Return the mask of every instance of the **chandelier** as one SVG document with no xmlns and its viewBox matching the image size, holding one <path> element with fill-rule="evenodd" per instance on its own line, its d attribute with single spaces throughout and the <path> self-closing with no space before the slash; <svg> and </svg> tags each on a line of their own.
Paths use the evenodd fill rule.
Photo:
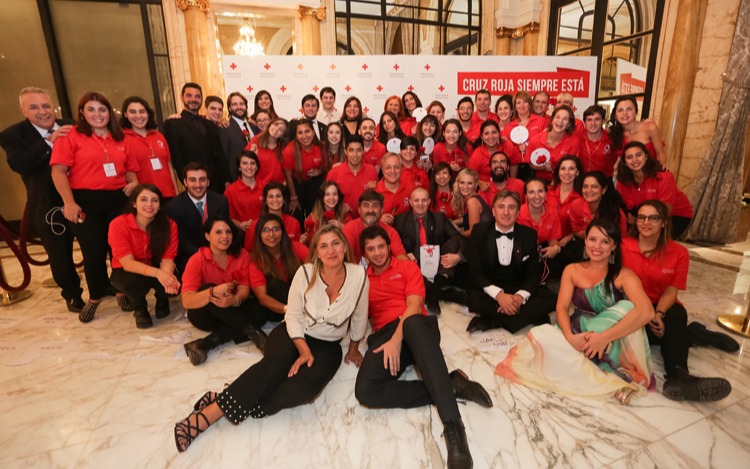
<svg viewBox="0 0 750 469">
<path fill-rule="evenodd" d="M 264 49 L 262 45 L 258 43 L 255 37 L 254 30 L 248 18 L 243 19 L 239 29 L 240 33 L 240 38 L 234 46 L 233 48 L 236 55 L 247 56 L 258 56 L 265 55 Z"/>
</svg>

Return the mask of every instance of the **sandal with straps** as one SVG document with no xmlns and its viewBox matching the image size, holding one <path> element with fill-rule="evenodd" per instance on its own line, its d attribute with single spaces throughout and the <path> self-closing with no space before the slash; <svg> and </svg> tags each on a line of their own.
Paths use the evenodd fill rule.
<svg viewBox="0 0 750 469">
<path fill-rule="evenodd" d="M 182 453 L 187 450 L 194 440 L 210 426 L 210 423 L 207 417 L 200 411 L 194 411 L 185 419 L 175 424 L 174 431 L 175 442 L 178 452 Z M 200 428 L 201 422 L 200 423 L 201 418 L 206 426 L 202 429 Z M 194 418 L 195 424 L 191 423 L 191 418 Z"/>
<path fill-rule="evenodd" d="M 615 397 L 620 404 L 627 406 L 630 402 L 632 398 L 636 393 L 635 389 L 628 387 L 623 387 L 615 393 Z"/>
<path fill-rule="evenodd" d="M 216 401 L 218 396 L 218 393 L 211 391 L 207 391 L 194 405 L 194 410 L 197 411 L 201 410 Z"/>
</svg>

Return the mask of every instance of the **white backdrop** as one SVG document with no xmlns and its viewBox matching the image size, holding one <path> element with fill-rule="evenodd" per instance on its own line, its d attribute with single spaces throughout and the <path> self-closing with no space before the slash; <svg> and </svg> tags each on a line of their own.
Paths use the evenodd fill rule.
<svg viewBox="0 0 750 469">
<path fill-rule="evenodd" d="M 446 118 L 455 116 L 455 105 L 462 96 L 473 96 L 480 88 L 491 91 L 493 105 L 499 95 L 525 90 L 532 94 L 545 89 L 552 97 L 565 90 L 574 96 L 577 116 L 595 102 L 596 84 L 596 57 L 519 56 L 461 56 L 391 55 L 387 56 L 265 56 L 261 57 L 223 56 L 223 72 L 226 92 L 241 91 L 248 99 L 251 114 L 254 96 L 261 90 L 268 90 L 272 96 L 277 113 L 287 119 L 301 116 L 301 97 L 310 93 L 319 96 L 320 87 L 331 86 L 336 90 L 338 111 L 349 96 L 357 96 L 362 102 L 364 112 L 377 121 L 382 112 L 386 98 L 392 95 L 400 96 L 408 90 L 414 90 L 425 107 L 433 100 L 440 100 L 446 108 Z"/>
</svg>

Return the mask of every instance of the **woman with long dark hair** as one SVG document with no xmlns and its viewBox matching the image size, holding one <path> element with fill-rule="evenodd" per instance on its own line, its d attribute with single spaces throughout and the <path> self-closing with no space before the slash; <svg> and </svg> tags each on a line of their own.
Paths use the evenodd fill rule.
<svg viewBox="0 0 750 469">
<path fill-rule="evenodd" d="M 626 219 L 623 209 L 623 201 L 615 189 L 612 180 L 599 171 L 592 171 L 584 175 L 581 189 L 582 197 L 572 203 L 569 214 L 571 229 L 577 239 L 582 240 L 588 224 L 593 220 L 599 218 L 607 218 L 620 228 L 621 236 L 627 236 L 627 226 Z"/>
<path fill-rule="evenodd" d="M 290 209 L 293 211 L 299 207 L 303 211 L 303 215 L 308 215 L 314 203 L 317 190 L 325 179 L 328 170 L 327 159 L 323 157 L 323 151 L 321 143 L 315 134 L 312 121 L 306 119 L 302 119 L 297 122 L 294 140 L 287 145 L 283 152 L 283 165 L 287 186 L 291 195 Z"/>
<path fill-rule="evenodd" d="M 403 94 L 401 99 L 404 109 L 404 119 L 402 127 L 405 135 L 410 136 L 415 134 L 417 125 L 416 118 L 412 115 L 416 109 L 422 107 L 421 99 L 412 91 L 408 91 Z"/>
<path fill-rule="evenodd" d="M 687 311 L 678 299 L 678 291 L 686 289 L 689 264 L 689 255 L 687 249 L 670 239 L 670 222 L 668 206 L 659 200 L 646 200 L 636 207 L 636 224 L 631 229 L 632 238 L 623 239 L 623 265 L 634 271 L 641 280 L 646 293 L 656 312 L 655 316 L 646 329 L 650 344 L 660 345 L 666 377 L 663 388 L 664 397 L 679 401 L 686 400 L 706 402 L 722 399 L 731 393 L 731 384 L 723 378 L 699 378 L 689 374 L 688 363 L 690 345 L 710 345 L 731 353 L 739 351 L 739 344 L 727 335 L 707 330 L 705 326 L 696 322 L 688 324 Z"/>
<path fill-rule="evenodd" d="M 261 111 L 267 112 L 271 120 L 276 119 L 278 116 L 275 110 L 272 96 L 267 90 L 261 90 L 255 95 L 254 102 L 254 109 L 253 114 L 249 116 L 249 120 L 256 125 L 257 114 Z"/>
<path fill-rule="evenodd" d="M 282 151 L 286 143 L 284 138 L 288 125 L 287 121 L 282 118 L 276 118 L 270 122 L 266 130 L 252 138 L 245 149 L 255 152 L 258 157 L 260 168 L 256 178 L 268 182 L 286 183 L 282 167 Z"/>
<path fill-rule="evenodd" d="M 491 182 L 491 174 L 490 163 L 491 157 L 497 151 L 502 149 L 500 138 L 500 132 L 498 123 L 493 120 L 489 119 L 482 123 L 480 130 L 480 137 L 475 141 L 474 150 L 468 162 L 467 167 L 476 171 L 479 177 L 480 185 L 480 190 L 486 190 L 489 186 Z"/>
<path fill-rule="evenodd" d="M 287 187 L 282 184 L 274 182 L 270 182 L 265 185 L 263 189 L 263 202 L 262 215 L 273 214 L 282 219 L 286 232 L 291 239 L 302 243 L 306 243 L 306 236 L 302 232 L 300 222 L 294 217 L 287 214 L 290 196 Z M 245 233 L 244 246 L 247 251 L 252 252 L 255 244 L 255 234 L 256 220 L 250 223 Z"/>
<path fill-rule="evenodd" d="M 432 155 L 434 164 L 442 162 L 448 164 L 454 175 L 465 168 L 473 151 L 471 144 L 464 134 L 461 124 L 457 119 L 447 119 L 443 125 L 441 134 L 436 144 Z"/>
<path fill-rule="evenodd" d="M 80 98 L 78 108 L 78 121 L 73 130 L 55 142 L 50 161 L 52 180 L 64 203 L 63 214 L 70 223 L 78 241 L 84 258 L 84 271 L 89 292 L 89 300 L 78 315 L 81 322 L 91 322 L 103 296 L 113 293 L 108 275 L 106 261 L 109 248 L 107 241 L 109 223 L 120 214 L 129 196 L 138 184 L 136 173 L 139 169 L 138 162 L 124 140 L 124 135 L 115 117 L 115 113 L 108 99 L 100 93 L 88 92 Z M 117 301 L 123 311 L 132 311 L 132 306 L 123 294 Z"/>
<path fill-rule="evenodd" d="M 653 120 L 637 121 L 638 107 L 636 99 L 632 97 L 622 97 L 615 100 L 614 110 L 611 114 L 608 132 L 612 142 L 613 151 L 620 153 L 624 145 L 633 141 L 641 142 L 646 146 L 649 156 L 658 160 L 664 168 L 667 164 L 667 156 L 664 142 L 657 124 Z"/>
<path fill-rule="evenodd" d="M 364 117 L 363 114 L 361 101 L 355 96 L 351 96 L 344 102 L 344 109 L 340 121 L 342 123 L 343 137 L 344 143 L 351 135 L 358 135 L 360 126 Z"/>
<path fill-rule="evenodd" d="M 315 232 L 323 226 L 330 224 L 334 225 L 341 229 L 345 223 L 351 219 L 350 209 L 345 205 L 343 195 L 337 183 L 333 181 L 326 181 L 321 186 L 316 200 L 312 210 L 305 222 L 305 231 L 308 240 L 312 240 Z"/>
<path fill-rule="evenodd" d="M 184 452 L 198 436 L 215 422 L 225 416 L 234 424 L 240 424 L 249 417 L 261 418 L 276 414 L 280 410 L 312 402 L 334 376 L 342 361 L 341 339 L 348 333 L 350 341 L 344 362 L 359 367 L 362 361 L 358 346 L 366 331 L 369 283 L 364 269 L 353 263 L 352 251 L 340 230 L 331 224 L 317 232 L 307 262 L 296 271 L 289 293 L 289 301 L 285 321 L 276 327 L 270 335 L 266 353 L 262 360 L 252 366 L 220 393 L 210 391 L 204 394 L 194 406 L 194 411 L 186 418 L 175 425 L 174 434 L 178 451 Z"/>
<path fill-rule="evenodd" d="M 644 328 L 654 317 L 653 307 L 637 275 L 622 264 L 621 236 L 617 225 L 605 218 L 595 219 L 586 229 L 584 261 L 566 266 L 561 279 L 556 312 L 558 327 L 547 325 L 534 327 L 520 343 L 510 351 L 506 359 L 497 366 L 496 374 L 512 381 L 537 389 L 556 392 L 571 396 L 603 399 L 613 396 L 623 405 L 629 404 L 634 395 L 641 395 L 654 387 L 655 382 L 649 346 Z M 575 311 L 570 315 L 571 304 Z"/>
<path fill-rule="evenodd" d="M 328 125 L 326 131 L 326 138 L 323 143 L 324 147 L 324 152 L 327 167 L 331 168 L 337 164 L 343 163 L 346 161 L 345 148 L 345 143 L 343 139 L 343 132 L 342 123 L 333 121 Z"/>
<path fill-rule="evenodd" d="M 384 111 L 381 115 L 378 127 L 379 131 L 377 137 L 379 142 L 386 145 L 389 140 L 393 138 L 403 139 L 406 136 L 401 128 L 398 124 L 398 121 L 396 115 L 389 111 Z"/>
<path fill-rule="evenodd" d="M 524 185 L 525 202 L 520 207 L 517 223 L 533 228 L 537 233 L 537 240 L 539 247 L 539 258 L 543 265 L 542 283 L 548 279 L 559 279 L 563 267 L 556 258 L 560 253 L 562 249 L 559 244 L 562 234 L 560 223 L 555 201 L 547 198 L 546 182 L 538 178 L 531 178 Z"/>
<path fill-rule="evenodd" d="M 552 113 L 549 128 L 530 139 L 527 150 L 530 154 L 540 148 L 546 149 L 550 154 L 549 160 L 540 165 L 531 164 L 531 168 L 536 172 L 536 176 L 547 181 L 551 181 L 554 174 L 553 170 L 562 157 L 569 155 L 579 156 L 580 148 L 580 139 L 573 134 L 575 127 L 575 116 L 572 109 L 567 106 L 556 107 Z"/>
<path fill-rule="evenodd" d="M 431 210 L 444 213 L 451 220 L 455 218 L 451 203 L 453 196 L 452 188 L 453 182 L 452 178 L 451 167 L 446 162 L 437 162 L 433 168 L 430 188 Z"/>
<path fill-rule="evenodd" d="M 263 206 L 263 192 L 266 181 L 258 179 L 257 175 L 260 171 L 261 167 L 258 157 L 254 152 L 247 150 L 242 150 L 239 155 L 238 162 L 239 178 L 227 188 L 224 194 L 228 201 L 231 220 L 238 229 L 245 232 L 253 221 L 258 219 L 261 214 Z"/>
<path fill-rule="evenodd" d="M 183 274 L 182 302 L 187 314 L 188 320 L 198 329 L 211 333 L 207 336 L 184 344 L 184 348 L 191 363 L 196 366 L 206 361 L 209 350 L 233 339 L 237 343 L 250 339 L 263 352 L 265 348 L 266 335 L 251 322 L 250 305 L 247 301 L 250 291 L 250 255 L 240 246 L 231 221 L 213 217 L 206 220 L 203 227 L 208 246 L 201 247 L 189 260 Z"/>
<path fill-rule="evenodd" d="M 158 131 L 155 119 L 155 112 L 144 99 L 136 96 L 131 96 L 123 102 L 120 123 L 125 135 L 125 139 L 138 162 L 139 168 L 137 175 L 140 184 L 152 184 L 159 188 L 162 195 L 162 201 L 164 205 L 170 200 L 177 195 L 177 182 L 174 169 L 166 139 L 163 134 Z"/>
<path fill-rule="evenodd" d="M 114 219 L 109 226 L 108 241 L 112 251 L 112 283 L 118 291 L 124 292 L 133 307 L 136 327 L 140 329 L 151 327 L 153 323 L 148 310 L 146 294 L 153 289 L 156 297 L 155 316 L 159 319 L 167 317 L 170 313 L 169 296 L 179 294 L 180 282 L 174 274 L 174 259 L 177 253 L 178 241 L 177 225 L 161 210 L 162 198 L 160 190 L 155 185 L 145 184 L 136 187 L 130 197 L 128 212 Z"/>
</svg>

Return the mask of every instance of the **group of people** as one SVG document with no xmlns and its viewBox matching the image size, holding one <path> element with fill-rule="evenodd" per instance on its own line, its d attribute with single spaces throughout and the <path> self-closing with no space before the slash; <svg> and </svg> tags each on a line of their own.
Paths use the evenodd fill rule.
<svg viewBox="0 0 750 469">
<path fill-rule="evenodd" d="M 184 344 L 191 364 L 205 363 L 211 350 L 227 342 L 252 341 L 265 356 L 221 393 L 206 392 L 189 416 L 174 427 L 177 450 L 184 451 L 199 434 L 224 415 L 235 424 L 313 400 L 334 375 L 343 357 L 339 342 L 348 334 L 349 348 L 343 360 L 359 367 L 355 393 L 361 404 L 374 408 L 436 405 L 445 429 L 449 467 L 471 467 L 471 458 L 456 398 L 492 407 L 490 395 L 460 369 L 449 373 L 442 354 L 437 319 L 441 300 L 465 305 L 476 315 L 466 327 L 470 334 L 500 327 L 513 333 L 534 326 L 496 369 L 498 375 L 527 386 L 581 396 L 615 396 L 622 404 L 655 385 L 648 343 L 660 344 L 667 374 L 663 392 L 669 399 L 707 401 L 724 398 L 732 388 L 723 378 L 699 378 L 688 373 L 687 356 L 691 345 L 710 345 L 732 353 L 740 347 L 733 339 L 689 321 L 676 295 L 687 287 L 687 249 L 674 242 L 691 222 L 692 207 L 667 170 L 663 143 L 654 122 L 637 120 L 637 102 L 630 98 L 617 99 L 607 133 L 605 109 L 597 105 L 585 109 L 582 122 L 574 117 L 572 96 L 563 93 L 552 100 L 546 92 L 499 96 L 492 111 L 490 93 L 483 90 L 456 103 L 457 117 L 446 119 L 446 106 L 436 101 L 426 106 L 427 116 L 415 118 L 422 103 L 414 92 L 388 98 L 378 122 L 363 115 L 360 100 L 349 96 L 339 117 L 332 87 L 301 99 L 302 118 L 287 120 L 276 115 L 270 93 L 257 92 L 252 115 L 245 97 L 236 91 L 227 97 L 228 119 L 220 96 L 203 97 L 199 84 L 187 83 L 182 90 L 183 111 L 166 119 L 163 134 L 158 131 L 153 110 L 141 97 L 126 98 L 119 121 L 107 97 L 91 91 L 80 98 L 75 122 L 56 119 L 50 96 L 39 88 L 24 88 L 19 95 L 24 120 L 0 133 L 11 168 L 22 175 L 28 194 L 27 218 L 49 254 L 51 270 L 69 310 L 89 323 L 104 296 L 115 295 L 120 309 L 133 312 L 137 328 L 153 326 L 146 294 L 154 290 L 156 319 L 170 315 L 169 298 L 179 294 L 190 323 L 209 335 Z M 72 256 L 73 235 L 80 245 L 90 300 L 84 303 Z M 411 363 L 420 371 L 420 382 L 397 379 Z M 372 327 L 364 357 L 359 350 L 369 317 Z M 268 322 L 281 322 L 267 337 L 262 328 Z M 549 325 L 554 310 L 558 327 Z"/>
</svg>

